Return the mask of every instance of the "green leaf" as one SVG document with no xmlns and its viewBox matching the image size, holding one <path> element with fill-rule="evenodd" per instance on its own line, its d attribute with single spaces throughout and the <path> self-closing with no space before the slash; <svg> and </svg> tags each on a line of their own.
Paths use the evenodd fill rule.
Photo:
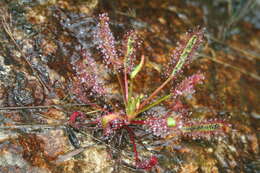
<svg viewBox="0 0 260 173">
<path fill-rule="evenodd" d="M 172 117 L 168 117 L 167 120 L 167 126 L 170 127 L 175 127 L 176 125 L 176 120 Z"/>
<path fill-rule="evenodd" d="M 180 58 L 177 64 L 176 63 L 176 67 L 173 70 L 170 76 L 171 77 L 175 76 L 175 74 L 179 72 L 185 63 L 185 62 L 189 56 L 192 51 L 192 50 L 195 45 L 197 40 L 197 36 L 195 35 L 193 35 L 188 42 L 185 48 L 182 53 L 181 52 Z"/>
<path fill-rule="evenodd" d="M 127 49 L 126 54 L 124 60 L 124 64 L 125 68 L 130 68 L 128 67 L 130 62 L 130 58 L 134 50 L 134 47 L 135 39 L 133 39 L 134 35 L 133 37 L 133 33 L 132 35 L 129 35 L 127 42 Z"/>
<path fill-rule="evenodd" d="M 141 61 L 134 69 L 131 73 L 130 76 L 131 79 L 134 79 L 136 75 L 140 72 L 142 68 L 144 63 L 144 58 L 146 57 L 142 56 Z"/>
<path fill-rule="evenodd" d="M 142 98 L 143 98 L 143 95 L 138 95 L 137 97 L 133 97 L 129 99 L 126 111 L 127 113 L 128 119 L 131 120 L 135 118 L 137 114 L 136 115 L 136 110 L 138 107 Z"/>
<path fill-rule="evenodd" d="M 152 103 L 147 106 L 146 106 L 136 113 L 138 114 L 143 112 L 157 105 L 170 98 L 171 96 L 171 94 L 167 94 L 169 95 L 166 95 L 158 99 Z"/>
</svg>

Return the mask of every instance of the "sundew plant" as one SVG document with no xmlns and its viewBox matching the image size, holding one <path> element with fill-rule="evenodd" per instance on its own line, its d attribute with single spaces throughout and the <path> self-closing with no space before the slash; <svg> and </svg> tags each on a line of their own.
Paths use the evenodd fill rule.
<svg viewBox="0 0 260 173">
<path fill-rule="evenodd" d="M 162 90 L 182 73 L 183 68 L 192 62 L 192 58 L 198 47 L 202 44 L 205 30 L 197 28 L 193 32 L 187 33 L 185 38 L 171 54 L 170 61 L 170 70 L 164 82 L 156 89 L 150 93 L 136 93 L 134 84 L 136 77 L 145 66 L 146 58 L 144 55 L 137 57 L 137 50 L 141 45 L 138 34 L 134 31 L 127 32 L 124 37 L 124 41 L 116 41 L 114 36 L 109 27 L 109 16 L 105 13 L 99 15 L 98 22 L 94 38 L 98 44 L 97 50 L 101 50 L 103 67 L 107 69 L 112 77 L 116 78 L 120 89 L 121 97 L 117 98 L 120 106 L 107 106 L 111 103 L 107 97 L 109 94 L 105 87 L 103 80 L 100 80 L 102 74 L 98 63 L 89 52 L 84 50 L 82 53 L 82 58 L 73 64 L 76 74 L 76 80 L 74 80 L 71 92 L 78 100 L 91 106 L 92 109 L 98 111 L 95 116 L 88 117 L 88 115 L 78 111 L 73 113 L 70 117 L 69 124 L 74 128 L 80 129 L 86 127 L 91 127 L 97 130 L 102 130 L 103 137 L 113 139 L 118 135 L 120 131 L 125 130 L 134 152 L 135 166 L 138 169 L 152 169 L 157 163 L 157 157 L 153 155 L 148 159 L 141 159 L 137 150 L 136 138 L 137 136 L 135 131 L 137 126 L 145 131 L 159 138 L 166 138 L 167 136 L 174 135 L 186 136 L 194 138 L 201 137 L 209 137 L 211 134 L 222 133 L 227 130 L 224 122 L 216 119 L 208 120 L 192 120 L 187 117 L 187 112 L 180 101 L 181 97 L 195 93 L 195 85 L 203 83 L 204 76 L 200 71 L 186 78 L 177 84 L 171 90 L 168 94 L 162 94 Z M 161 113 L 151 113 L 151 108 L 164 105 L 163 102 L 171 100 L 172 105 L 165 108 L 168 111 Z M 103 98 L 100 102 L 95 98 Z M 117 48 L 120 42 L 120 50 Z"/>
</svg>

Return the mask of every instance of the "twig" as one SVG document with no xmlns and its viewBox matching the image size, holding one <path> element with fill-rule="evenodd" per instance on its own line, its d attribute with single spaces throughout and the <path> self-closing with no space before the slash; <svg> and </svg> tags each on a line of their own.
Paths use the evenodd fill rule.
<svg viewBox="0 0 260 173">
<path fill-rule="evenodd" d="M 35 69 L 33 68 L 31 64 L 27 59 L 24 53 L 20 47 L 17 43 L 17 42 L 14 37 L 13 38 L 12 32 L 8 24 L 7 23 L 6 18 L 4 14 L 2 14 L 2 20 L 1 22 L 5 32 L 6 32 L 6 33 L 10 38 L 15 46 L 16 46 L 20 53 L 22 57 L 28 65 L 32 71 L 33 73 L 39 81 L 43 88 L 45 88 L 49 91 L 51 90 L 48 87 L 42 80 Z M 11 19 L 11 16 L 10 17 Z"/>
<path fill-rule="evenodd" d="M 93 146 L 95 145 L 93 143 L 92 145 L 88 145 L 77 149 L 73 150 L 61 155 L 59 155 L 57 159 L 51 162 L 55 162 L 53 163 L 58 164 L 69 160 L 74 156 L 79 154 L 88 148 L 92 147 Z"/>
<path fill-rule="evenodd" d="M 47 109 L 51 108 L 55 107 L 53 108 L 60 107 L 66 107 L 71 106 L 69 107 L 76 106 L 90 106 L 87 104 L 79 104 L 75 103 L 74 105 L 74 103 L 72 104 L 56 105 L 40 106 L 29 106 L 13 107 L 0 107 L 0 110 L 13 110 L 28 109 Z"/>
<path fill-rule="evenodd" d="M 64 124 L 19 124 L 15 125 L 5 126 L 0 126 L 0 128 L 1 130 L 6 129 L 24 129 L 22 128 L 31 129 L 36 129 L 51 128 L 55 128 L 59 127 L 61 128 L 65 128 Z"/>
</svg>

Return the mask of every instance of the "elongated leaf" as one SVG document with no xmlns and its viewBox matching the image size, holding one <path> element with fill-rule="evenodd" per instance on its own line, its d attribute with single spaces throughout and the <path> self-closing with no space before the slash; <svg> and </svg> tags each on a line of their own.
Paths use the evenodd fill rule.
<svg viewBox="0 0 260 173">
<path fill-rule="evenodd" d="M 144 58 L 146 57 L 142 56 L 141 61 L 134 69 L 131 73 L 130 77 L 132 78 L 130 79 L 134 79 L 136 75 L 140 72 L 142 68 L 144 63 Z"/>
<path fill-rule="evenodd" d="M 181 54 L 180 58 L 177 64 L 176 63 L 176 67 L 173 70 L 170 76 L 171 77 L 175 76 L 175 74 L 179 72 L 185 63 L 191 52 L 192 52 L 193 48 L 196 44 L 197 40 L 197 36 L 195 35 L 193 35 L 188 42 L 185 48 Z"/>
<path fill-rule="evenodd" d="M 137 42 L 137 36 L 135 32 L 129 32 L 127 37 L 126 46 L 127 44 L 126 51 L 124 59 L 124 67 L 127 71 L 131 69 L 134 57 L 135 57 L 135 54 L 134 53 Z"/>
</svg>

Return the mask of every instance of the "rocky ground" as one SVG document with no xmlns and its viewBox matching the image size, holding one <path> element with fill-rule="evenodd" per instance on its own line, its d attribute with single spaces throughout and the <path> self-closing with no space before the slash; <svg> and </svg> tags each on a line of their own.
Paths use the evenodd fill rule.
<svg viewBox="0 0 260 173">
<path fill-rule="evenodd" d="M 204 84 L 197 87 L 197 92 L 191 97 L 183 97 L 183 102 L 188 106 L 192 113 L 191 118 L 209 119 L 214 118 L 223 120 L 233 125 L 225 135 L 213 136 L 209 139 L 194 139 L 181 138 L 177 140 L 172 136 L 161 139 L 149 139 L 142 141 L 147 149 L 143 147 L 137 148 L 143 156 L 156 153 L 159 160 L 158 166 L 149 171 L 163 173 L 194 173 L 198 172 L 213 173 L 235 173 L 239 172 L 252 173 L 260 172 L 259 142 L 260 122 L 260 77 L 259 68 L 260 46 L 260 36 L 259 1 L 224 1 L 156 0 L 135 0 L 131 1 L 117 0 L 79 0 L 75 1 L 63 0 L 14 0 L 10 1 L 4 0 L 0 2 L 1 27 L 0 34 L 0 172 L 7 173 L 38 173 L 123 172 L 145 172 L 133 168 L 131 143 L 127 139 L 123 139 L 123 147 L 115 147 L 113 140 L 109 143 L 102 142 L 98 135 L 86 130 L 82 133 L 76 132 L 67 125 L 70 114 L 75 111 L 90 112 L 91 107 L 81 103 L 71 94 L 71 90 L 75 76 L 74 62 L 82 57 L 81 48 L 93 50 L 98 44 L 93 38 L 94 31 L 97 24 L 96 16 L 103 12 L 107 12 L 111 19 L 111 27 L 116 39 L 120 39 L 127 30 L 136 29 L 144 41 L 139 51 L 148 58 L 145 72 L 136 83 L 139 92 L 148 92 L 154 89 L 154 85 L 162 80 L 161 75 L 169 59 L 169 52 L 176 47 L 178 41 L 182 39 L 186 31 L 199 25 L 206 28 L 206 41 L 202 48 L 196 55 L 196 59 L 189 68 L 185 70 L 184 75 L 189 75 L 199 70 L 205 74 Z M 105 86 L 111 93 L 108 100 L 112 100 L 120 96 L 120 91 L 114 79 L 109 79 Z M 100 64 L 100 73 L 106 78 L 107 72 Z M 76 138 L 72 135 L 76 135 L 81 144 L 70 142 Z M 94 58 L 98 59 L 98 53 L 93 53 Z"/>
</svg>

